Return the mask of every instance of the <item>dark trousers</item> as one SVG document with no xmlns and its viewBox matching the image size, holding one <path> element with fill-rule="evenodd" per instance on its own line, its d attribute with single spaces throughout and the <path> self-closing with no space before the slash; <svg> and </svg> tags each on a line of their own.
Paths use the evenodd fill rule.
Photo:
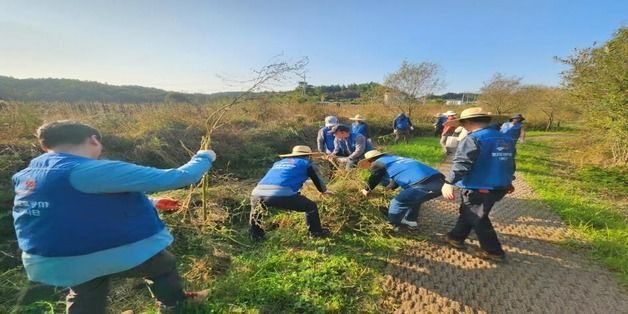
<svg viewBox="0 0 628 314">
<path fill-rule="evenodd" d="M 391 225 L 399 226 L 403 218 L 410 221 L 416 221 L 418 217 L 420 206 L 425 202 L 441 195 L 441 190 L 444 183 L 443 175 L 437 175 L 420 184 L 413 185 L 413 186 L 400 192 L 391 202 L 389 207 L 388 216 L 389 221 Z"/>
<path fill-rule="evenodd" d="M 489 217 L 490 212 L 495 203 L 503 198 L 506 194 L 506 190 L 495 190 L 482 193 L 476 190 L 471 190 L 463 189 L 461 192 L 461 202 L 458 220 L 454 228 L 447 234 L 453 239 L 460 241 L 464 241 L 469 235 L 472 229 L 474 230 L 480 243 L 481 248 L 490 254 L 503 255 L 504 252 Z"/>
<path fill-rule="evenodd" d="M 181 279 L 176 269 L 176 257 L 165 249 L 145 262 L 133 268 L 126 271 L 97 278 L 76 286 L 71 287 L 70 291 L 66 298 L 67 313 L 72 314 L 84 313 L 89 314 L 102 314 L 106 313 L 106 307 L 107 297 L 110 287 L 110 280 L 114 277 L 138 277 L 147 279 L 152 282 L 150 288 L 153 294 L 159 302 L 166 306 L 173 306 L 185 299 Z"/>
<path fill-rule="evenodd" d="M 410 136 L 410 129 L 397 129 L 397 131 L 395 135 L 395 144 L 396 144 L 403 138 L 406 143 L 408 143 L 408 139 Z"/>
<path fill-rule="evenodd" d="M 309 232 L 320 232 L 322 228 L 321 227 L 320 219 L 316 203 L 305 197 L 299 194 L 291 196 L 252 196 L 251 199 L 250 230 L 251 233 L 259 235 L 264 235 L 264 230 L 260 225 L 262 213 L 261 209 L 266 210 L 270 207 L 295 211 L 304 212 Z"/>
</svg>

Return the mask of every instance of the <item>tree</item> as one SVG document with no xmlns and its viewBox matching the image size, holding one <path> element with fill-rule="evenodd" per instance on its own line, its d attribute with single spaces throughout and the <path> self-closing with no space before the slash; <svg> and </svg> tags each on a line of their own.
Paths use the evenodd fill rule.
<svg viewBox="0 0 628 314">
<path fill-rule="evenodd" d="M 537 85 L 528 85 L 523 87 L 515 94 L 515 98 L 525 109 L 527 118 L 532 118 L 537 121 L 544 121 L 544 129 L 548 131 L 559 125 L 562 118 L 569 118 L 578 113 L 568 108 L 564 90 L 560 88 Z"/>
<path fill-rule="evenodd" d="M 514 77 L 507 77 L 500 73 L 495 73 L 489 82 L 484 82 L 484 86 L 480 90 L 481 94 L 478 101 L 481 105 L 485 106 L 487 110 L 499 114 L 509 113 L 517 109 L 519 105 L 517 94 L 522 89 L 521 82 L 522 78 L 513 76 Z"/>
<path fill-rule="evenodd" d="M 438 64 L 430 62 L 412 63 L 405 60 L 401 64 L 400 68 L 395 72 L 386 75 L 384 84 L 394 91 L 398 92 L 408 106 L 408 113 L 410 113 L 410 104 L 414 101 L 421 99 L 424 103 L 429 95 L 440 89 L 444 88 L 445 82 L 441 77 L 443 70 Z"/>
<path fill-rule="evenodd" d="M 600 46 L 576 50 L 575 55 L 562 59 L 557 59 L 570 66 L 568 70 L 562 73 L 563 79 L 571 100 L 574 105 L 583 109 L 585 113 L 584 118 L 588 128 L 584 135 L 592 141 L 598 143 L 599 149 L 610 155 L 612 162 L 616 164 L 624 164 L 628 163 L 628 111 L 628 27 L 621 27 L 608 42 Z"/>
</svg>

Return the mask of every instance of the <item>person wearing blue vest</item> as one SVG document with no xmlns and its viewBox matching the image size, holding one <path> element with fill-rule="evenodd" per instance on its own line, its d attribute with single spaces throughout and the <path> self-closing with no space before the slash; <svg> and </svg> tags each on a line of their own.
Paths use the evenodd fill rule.
<svg viewBox="0 0 628 314">
<path fill-rule="evenodd" d="M 119 161 L 99 160 L 103 148 L 99 131 L 83 123 L 71 121 L 59 121 L 45 124 L 38 129 L 37 136 L 45 153 L 33 159 L 28 166 L 13 176 L 15 195 L 13 214 L 15 230 L 25 269 L 31 282 L 70 288 L 66 303 L 68 313 L 105 313 L 110 281 L 112 277 L 141 277 L 151 281 L 151 291 L 163 307 L 175 307 L 187 299 L 197 299 L 206 296 L 208 292 L 184 292 L 174 256 L 165 249 L 173 242 L 173 237 L 159 217 L 155 206 L 165 201 L 152 202 L 144 193 L 167 190 L 187 186 L 196 182 L 209 170 L 216 157 L 213 151 L 200 151 L 186 164 L 179 168 L 164 170 L 136 165 Z"/>
<path fill-rule="evenodd" d="M 360 134 L 364 136 L 367 140 L 368 141 L 370 141 L 370 134 L 368 126 L 365 122 L 365 118 L 358 114 L 352 118 L 348 119 L 354 121 L 351 126 L 351 133 Z"/>
<path fill-rule="evenodd" d="M 495 203 L 502 199 L 506 194 L 514 191 L 513 183 L 515 168 L 515 143 L 511 137 L 502 133 L 491 123 L 504 117 L 495 115 L 485 112 L 479 107 L 464 110 L 459 119 L 448 121 L 445 125 L 452 126 L 459 123 L 470 133 L 459 143 L 454 156 L 451 170 L 442 189 L 442 193 L 445 198 L 451 200 L 455 200 L 454 187 L 458 187 L 460 191 L 461 203 L 457 222 L 453 229 L 443 239 L 452 246 L 461 249 L 465 248 L 464 242 L 474 229 L 481 246 L 480 257 L 501 263 L 505 258 L 505 253 L 489 218 L 489 214 Z"/>
<path fill-rule="evenodd" d="M 410 136 L 410 131 L 415 129 L 414 128 L 411 121 L 403 111 L 394 119 L 393 124 L 393 132 L 395 135 L 395 144 L 397 144 L 399 140 L 403 137 L 405 142 L 407 143 Z"/>
<path fill-rule="evenodd" d="M 317 138 L 317 147 L 319 152 L 329 154 L 333 152 L 334 148 L 334 144 L 335 136 L 331 132 L 331 128 L 338 124 L 338 119 L 334 116 L 327 116 L 324 122 L 324 126 L 318 131 Z"/>
<path fill-rule="evenodd" d="M 392 224 L 396 230 L 403 224 L 413 228 L 417 228 L 417 220 L 421 204 L 425 202 L 441 195 L 441 189 L 444 183 L 444 175 L 437 170 L 420 162 L 413 159 L 382 153 L 376 150 L 371 150 L 365 154 L 365 159 L 359 162 L 359 168 L 368 168 L 371 174 L 367 182 L 367 187 L 361 191 L 364 196 L 368 196 L 371 191 L 388 178 L 387 188 L 393 190 L 400 186 L 403 190 L 391 201 L 388 212 L 388 217 L 390 224 Z"/>
<path fill-rule="evenodd" d="M 440 137 L 442 133 L 444 126 L 444 124 L 447 120 L 447 116 L 442 113 L 438 113 L 435 115 L 436 119 L 434 124 L 434 136 L 436 137 Z"/>
<path fill-rule="evenodd" d="M 519 140 L 519 142 L 524 143 L 525 139 L 525 129 L 523 123 L 525 119 L 522 114 L 518 114 L 510 117 L 509 122 L 505 122 L 501 127 L 501 132 L 508 135 L 512 137 L 516 144 Z"/>
<path fill-rule="evenodd" d="M 311 156 L 318 154 L 314 152 L 307 146 L 295 146 L 290 154 L 279 155 L 282 159 L 274 163 L 272 167 L 258 183 L 251 194 L 250 230 L 250 235 L 253 240 L 261 241 L 265 239 L 265 232 L 260 224 L 263 211 L 270 207 L 305 212 L 307 226 L 311 237 L 325 237 L 330 235 L 330 231 L 322 227 L 316 203 L 299 193 L 307 179 L 311 179 L 320 193 L 324 195 L 334 194 L 327 189 Z"/>
<path fill-rule="evenodd" d="M 350 169 L 356 166 L 359 161 L 363 159 L 365 153 L 373 149 L 371 143 L 362 135 L 358 133 L 351 133 L 349 127 L 340 124 L 333 127 L 331 131 L 335 135 L 334 150 L 329 157 L 331 158 L 335 158 L 340 162 L 346 164 L 346 168 Z"/>
</svg>

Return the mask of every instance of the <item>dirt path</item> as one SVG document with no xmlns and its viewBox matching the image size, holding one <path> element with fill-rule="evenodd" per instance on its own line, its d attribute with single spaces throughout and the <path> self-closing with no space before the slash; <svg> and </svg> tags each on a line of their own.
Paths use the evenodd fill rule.
<svg viewBox="0 0 628 314">
<path fill-rule="evenodd" d="M 403 250 L 401 258 L 389 260 L 384 289 L 389 292 L 387 302 L 396 308 L 395 313 L 628 313 L 628 292 L 617 283 L 606 270 L 592 263 L 584 256 L 557 244 L 562 239 L 571 235 L 559 217 L 544 204 L 529 201 L 537 199 L 535 193 L 522 178 L 515 180 L 516 191 L 497 204 L 490 216 L 508 255 L 508 263 L 499 265 L 474 257 L 474 250 L 478 250 L 478 244 L 473 235 L 467 252 L 456 250 L 434 240 L 419 242 L 414 246 Z M 440 198 L 424 205 L 419 219 L 420 235 L 430 235 L 447 232 L 452 227 L 457 217 L 458 204 Z M 450 165 L 444 164 L 441 170 L 446 171 Z"/>
</svg>

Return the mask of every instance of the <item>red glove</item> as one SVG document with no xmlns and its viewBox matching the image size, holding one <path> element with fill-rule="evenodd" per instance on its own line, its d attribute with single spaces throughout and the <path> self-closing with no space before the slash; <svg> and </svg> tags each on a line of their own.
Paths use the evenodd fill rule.
<svg viewBox="0 0 628 314">
<path fill-rule="evenodd" d="M 508 194 L 510 194 L 514 192 L 515 190 L 515 189 L 514 185 L 511 185 L 507 191 Z"/>
<path fill-rule="evenodd" d="M 168 213 L 174 212 L 174 211 L 178 210 L 181 205 L 179 201 L 178 200 L 170 199 L 162 198 L 164 199 L 158 199 L 154 200 L 154 204 L 157 209 L 161 212 Z"/>
</svg>

